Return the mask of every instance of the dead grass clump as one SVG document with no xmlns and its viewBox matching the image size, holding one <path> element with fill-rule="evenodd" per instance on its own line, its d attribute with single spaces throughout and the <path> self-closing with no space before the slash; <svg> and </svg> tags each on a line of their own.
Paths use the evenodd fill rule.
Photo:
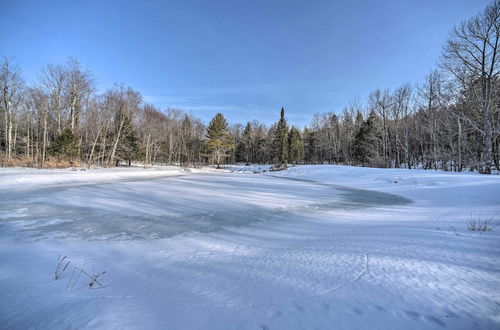
<svg viewBox="0 0 500 330">
<path fill-rule="evenodd" d="M 471 216 L 471 220 L 469 222 L 467 229 L 470 231 L 486 232 L 493 231 L 497 226 L 492 224 L 494 219 L 495 219 L 496 213 L 491 216 L 486 218 L 481 216 Z"/>
<path fill-rule="evenodd" d="M 31 157 L 13 157 L 9 159 L 6 158 L 5 155 L 0 155 L 0 167 L 21 167 L 40 168 L 41 166 L 40 161 Z M 79 161 L 71 161 L 54 157 L 49 157 L 44 163 L 43 168 L 52 169 L 59 168 L 82 167 L 86 164 L 78 160 Z"/>
</svg>

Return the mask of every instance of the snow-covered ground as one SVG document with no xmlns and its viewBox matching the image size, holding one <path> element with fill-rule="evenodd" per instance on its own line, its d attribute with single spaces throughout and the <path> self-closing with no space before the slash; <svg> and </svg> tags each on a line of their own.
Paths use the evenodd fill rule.
<svg viewBox="0 0 500 330">
<path fill-rule="evenodd" d="M 265 166 L 233 166 L 220 171 L 205 169 L 186 172 L 178 168 L 65 170 L 0 169 L 0 328 L 17 329 L 101 328 L 108 329 L 498 329 L 500 324 L 500 228 L 484 233 L 466 231 L 470 219 L 492 219 L 492 226 L 500 224 L 500 176 L 411 170 L 361 168 L 342 166 L 297 166 L 285 171 L 265 172 Z M 59 254 L 71 262 L 58 281 L 54 279 Z M 91 275 L 107 271 L 90 290 L 87 275 L 74 270 L 76 265 Z"/>
</svg>

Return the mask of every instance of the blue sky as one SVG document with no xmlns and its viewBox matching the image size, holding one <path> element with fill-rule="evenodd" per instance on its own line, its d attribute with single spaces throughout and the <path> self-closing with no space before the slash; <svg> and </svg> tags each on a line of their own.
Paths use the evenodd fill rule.
<svg viewBox="0 0 500 330">
<path fill-rule="evenodd" d="M 418 83 L 437 63 L 441 48 L 452 26 L 482 10 L 490 2 L 481 0 L 289 1 L 148 1 L 93 1 L 36 1 L 0 0 L 0 56 L 15 57 L 29 83 L 35 80 L 42 66 L 50 62 L 64 62 L 68 56 L 74 56 L 93 72 L 100 91 L 117 83 L 128 85 L 143 93 L 145 100 L 162 108 L 175 107 L 190 111 L 206 121 L 217 112 L 222 112 L 232 123 L 258 119 L 268 124 L 278 119 L 280 107 L 284 106 L 290 123 L 301 126 L 307 124 L 317 112 L 340 111 L 354 98 L 364 98 L 375 88 L 394 88 L 405 82 Z"/>
</svg>

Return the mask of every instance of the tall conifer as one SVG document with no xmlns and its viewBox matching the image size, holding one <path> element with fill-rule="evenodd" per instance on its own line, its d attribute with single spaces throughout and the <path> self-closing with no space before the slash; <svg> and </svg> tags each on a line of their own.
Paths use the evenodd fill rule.
<svg viewBox="0 0 500 330">
<path fill-rule="evenodd" d="M 286 165 L 288 160 L 288 126 L 284 114 L 285 112 L 283 107 L 280 114 L 280 119 L 276 125 L 274 133 L 273 144 L 273 148 L 274 160 L 277 165 Z"/>
<path fill-rule="evenodd" d="M 207 141 L 206 139 L 205 147 L 208 153 L 205 155 L 217 165 L 217 168 L 219 168 L 221 163 L 228 157 L 230 156 L 229 152 L 234 149 L 234 144 L 231 137 L 229 133 L 228 124 L 225 118 L 221 113 L 217 113 L 211 120 L 207 128 Z"/>
</svg>

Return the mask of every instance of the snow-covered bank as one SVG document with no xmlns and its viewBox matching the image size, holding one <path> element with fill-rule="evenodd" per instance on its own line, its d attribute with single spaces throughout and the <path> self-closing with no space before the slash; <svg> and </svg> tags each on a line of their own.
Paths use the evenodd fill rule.
<svg viewBox="0 0 500 330">
<path fill-rule="evenodd" d="M 153 167 L 143 168 L 131 167 L 109 168 L 90 168 L 46 169 L 42 170 L 33 168 L 0 168 L 0 191 L 11 189 L 23 189 L 45 185 L 57 185 L 83 183 L 100 183 L 131 179 L 138 179 L 157 178 L 176 175 L 182 175 L 186 173 L 182 168 L 173 166 L 163 166 L 159 167 Z"/>
<path fill-rule="evenodd" d="M 70 179 L 73 173 L 61 173 L 49 179 L 19 170 L 0 170 L 0 323 L 2 328 L 206 329 L 497 329 L 500 324 L 500 297 L 496 290 L 500 285 L 500 230 L 480 234 L 465 230 L 472 213 L 489 214 L 499 209 L 500 181 L 498 177 L 423 171 L 387 170 L 336 166 L 298 166 L 285 171 L 261 174 L 171 170 L 154 178 L 154 170 L 130 169 L 108 169 L 108 179 L 97 179 L 82 174 Z M 82 276 L 71 286 L 73 266 L 83 267 L 91 273 L 106 271 L 102 278 L 103 288 L 88 289 L 88 279 Z M 53 278 L 59 254 L 66 255 L 71 263 L 59 281 Z M 30 189 L 22 189 L 22 182 L 29 183 Z"/>
<path fill-rule="evenodd" d="M 291 167 L 287 170 L 267 173 L 270 175 L 279 177 L 301 179 L 347 186 L 355 188 L 376 190 L 395 194 L 412 199 L 415 203 L 434 207 L 447 206 L 466 208 L 466 207 L 475 208 L 484 206 L 500 212 L 500 175 L 483 175 L 471 172 L 462 173 L 424 170 L 366 168 L 338 165 L 303 165 Z"/>
</svg>

